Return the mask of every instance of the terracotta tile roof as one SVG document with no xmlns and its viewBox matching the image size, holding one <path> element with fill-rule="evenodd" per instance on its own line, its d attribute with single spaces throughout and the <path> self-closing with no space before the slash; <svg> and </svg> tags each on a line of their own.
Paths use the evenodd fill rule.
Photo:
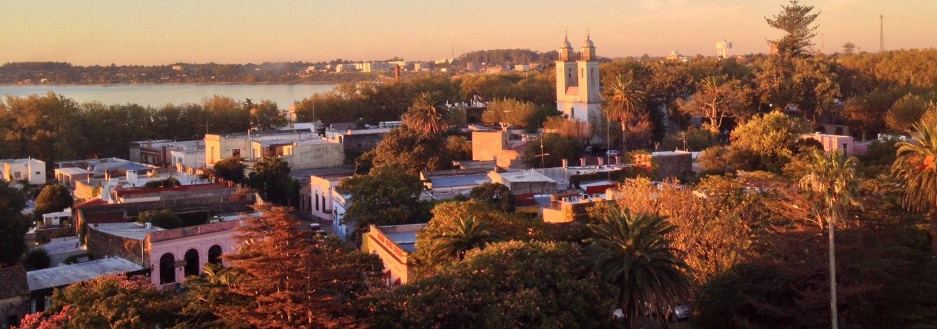
<svg viewBox="0 0 937 329">
<path fill-rule="evenodd" d="M 80 209 L 84 207 L 90 206 L 97 205 L 107 204 L 107 201 L 105 201 L 99 198 L 93 198 L 86 201 L 77 204 L 73 206 L 76 209 Z"/>
<path fill-rule="evenodd" d="M 28 295 L 29 291 L 26 273 L 21 266 L 12 266 L 8 267 L 0 268 L 0 300 L 20 296 Z"/>
</svg>

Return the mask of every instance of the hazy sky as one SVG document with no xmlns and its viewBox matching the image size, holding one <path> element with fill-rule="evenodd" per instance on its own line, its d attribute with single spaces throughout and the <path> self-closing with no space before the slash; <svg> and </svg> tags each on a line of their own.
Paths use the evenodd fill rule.
<svg viewBox="0 0 937 329">
<path fill-rule="evenodd" d="M 578 48 L 589 29 L 600 55 L 612 57 L 647 54 L 664 55 L 675 49 L 684 54 L 714 54 L 714 42 L 724 38 L 734 43 L 736 54 L 767 51 L 766 40 L 780 34 L 767 26 L 763 18 L 779 12 L 781 0 L 599 0 L 529 1 L 512 0 L 434 1 L 355 0 L 337 1 L 178 1 L 84 0 L 76 1 L 0 0 L 0 63 L 12 61 L 66 61 L 78 64 L 166 64 L 176 62 L 248 63 L 246 62 L 345 59 L 383 59 L 395 56 L 425 60 L 449 57 L 452 44 L 456 54 L 469 50 L 503 48 L 526 48 L 543 51 L 557 49 L 567 28 L 574 47 Z M 937 0 L 805 0 L 822 11 L 818 23 L 825 52 L 837 51 L 848 40 L 865 50 L 878 51 L 879 14 L 885 14 L 886 49 L 937 47 Z"/>
</svg>

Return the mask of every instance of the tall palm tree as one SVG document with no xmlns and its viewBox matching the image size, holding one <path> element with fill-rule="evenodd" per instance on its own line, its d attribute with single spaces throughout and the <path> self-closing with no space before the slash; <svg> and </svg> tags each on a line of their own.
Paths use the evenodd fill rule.
<svg viewBox="0 0 937 329">
<path fill-rule="evenodd" d="M 929 211 L 930 231 L 933 252 L 937 252 L 937 203 L 937 163 L 937 125 L 920 123 L 914 125 L 910 140 L 897 143 L 897 155 L 892 167 L 893 176 L 902 181 L 905 191 L 904 206 L 915 211 Z"/>
<path fill-rule="evenodd" d="M 857 161 L 855 157 L 848 157 L 839 151 L 825 154 L 816 149 L 812 154 L 807 165 L 807 173 L 799 182 L 800 187 L 809 193 L 816 204 L 814 211 L 821 226 L 825 219 L 828 229 L 829 262 L 830 272 L 830 300 L 832 328 L 838 328 L 838 319 L 836 287 L 835 244 L 835 225 L 849 206 L 859 206 L 856 196 L 857 192 L 856 167 Z"/>
<path fill-rule="evenodd" d="M 645 109 L 645 92 L 638 86 L 633 77 L 633 74 L 624 75 L 619 74 L 609 83 L 605 85 L 604 96 L 606 102 L 604 109 L 607 120 L 620 119 L 622 136 L 622 152 L 626 151 L 627 147 L 626 131 L 628 122 L 642 113 Z"/>
<path fill-rule="evenodd" d="M 402 118 L 404 124 L 411 128 L 428 133 L 434 134 L 442 132 L 449 128 L 448 119 L 446 111 L 438 107 L 440 97 L 438 92 L 422 92 L 416 96 L 412 104 Z"/>
<path fill-rule="evenodd" d="M 477 220 L 474 216 L 460 218 L 450 229 L 442 232 L 433 237 L 434 244 L 432 248 L 432 255 L 436 260 L 447 259 L 462 259 L 467 251 L 484 246 L 495 239 L 495 235 L 489 230 L 489 226 L 486 222 Z"/>
<path fill-rule="evenodd" d="M 629 322 L 629 328 L 635 328 L 635 322 L 645 306 L 662 315 L 668 307 L 685 300 L 689 293 L 690 282 L 686 273 L 689 269 L 682 259 L 677 257 L 666 236 L 675 229 L 659 216 L 643 214 L 634 215 L 628 210 L 612 205 L 596 222 L 587 226 L 595 237 L 586 240 L 597 271 L 605 281 L 618 288 L 617 297 L 623 314 Z"/>
</svg>

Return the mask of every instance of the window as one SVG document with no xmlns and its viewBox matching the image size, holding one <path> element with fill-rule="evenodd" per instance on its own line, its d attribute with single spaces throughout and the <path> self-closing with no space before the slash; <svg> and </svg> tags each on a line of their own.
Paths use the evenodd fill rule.
<svg viewBox="0 0 937 329">
<path fill-rule="evenodd" d="M 21 178 L 21 173 L 17 171 L 18 172 L 14 172 L 14 178 L 18 180 Z"/>
<path fill-rule="evenodd" d="M 221 257 L 222 255 L 222 248 L 218 245 L 214 245 L 208 249 L 208 262 L 212 264 L 221 265 L 222 261 Z"/>
<path fill-rule="evenodd" d="M 200 271 L 199 270 L 199 255 L 197 250 L 193 249 L 189 249 L 184 255 L 185 265 L 184 270 L 185 276 L 199 275 Z"/>
<path fill-rule="evenodd" d="M 160 279 L 160 284 L 172 283 L 176 282 L 175 275 L 175 260 L 174 255 L 170 253 L 166 253 L 160 257 L 159 266 L 160 271 L 159 275 Z"/>
<path fill-rule="evenodd" d="M 232 152 L 232 156 L 235 157 L 240 157 L 240 150 L 238 149 L 233 149 Z"/>
<path fill-rule="evenodd" d="M 315 210 L 318 211 L 320 210 L 320 206 L 318 194 L 317 192 L 315 196 L 314 195 L 315 203 Z"/>
</svg>

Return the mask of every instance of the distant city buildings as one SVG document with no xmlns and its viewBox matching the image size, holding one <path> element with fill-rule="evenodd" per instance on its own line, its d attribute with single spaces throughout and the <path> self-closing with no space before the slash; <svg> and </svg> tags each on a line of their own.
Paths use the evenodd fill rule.
<svg viewBox="0 0 937 329">
<path fill-rule="evenodd" d="M 717 41 L 716 46 L 717 56 L 722 59 L 729 59 L 732 54 L 732 49 L 733 45 L 731 41 L 722 40 L 718 42 Z"/>
</svg>

